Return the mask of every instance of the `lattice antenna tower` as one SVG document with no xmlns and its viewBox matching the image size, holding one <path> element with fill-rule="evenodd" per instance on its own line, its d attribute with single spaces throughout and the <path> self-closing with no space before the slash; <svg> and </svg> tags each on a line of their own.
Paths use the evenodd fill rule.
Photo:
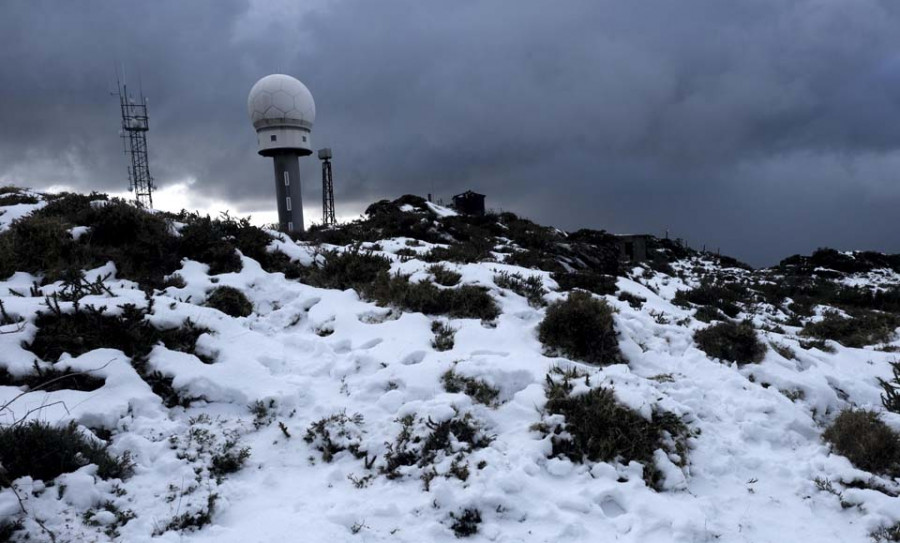
<svg viewBox="0 0 900 543">
<path fill-rule="evenodd" d="M 153 179 L 149 170 L 149 165 L 146 134 L 149 130 L 149 118 L 146 98 L 141 91 L 139 100 L 128 93 L 127 86 L 117 78 L 117 93 L 120 103 L 122 122 L 122 128 L 120 135 L 123 140 L 124 153 L 131 159 L 128 168 L 129 191 L 133 191 L 138 204 L 147 208 L 153 208 L 152 193 L 154 188 Z"/>
<path fill-rule="evenodd" d="M 322 186 L 323 208 L 323 226 L 334 226 L 336 223 L 334 201 L 334 195 L 332 171 L 332 163 L 331 165 L 332 152 L 330 148 L 323 148 L 318 151 L 318 156 L 322 163 Z"/>
</svg>

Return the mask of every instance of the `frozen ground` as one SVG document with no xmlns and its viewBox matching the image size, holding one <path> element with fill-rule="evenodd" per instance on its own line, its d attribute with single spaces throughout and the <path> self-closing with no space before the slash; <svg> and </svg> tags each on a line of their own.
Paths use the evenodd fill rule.
<svg viewBox="0 0 900 543">
<path fill-rule="evenodd" d="M 110 430 L 111 451 L 132 454 L 136 473 L 122 482 L 96 478 L 96 466 L 88 465 L 53 482 L 22 478 L 14 482 L 28 514 L 24 526 L 34 541 L 49 538 L 36 519 L 60 541 L 196 541 L 225 542 L 317 541 L 455 541 L 450 525 L 467 509 L 477 509 L 483 519 L 471 541 L 776 542 L 805 541 L 864 542 L 875 528 L 900 522 L 900 499 L 871 489 L 822 490 L 824 481 L 870 480 L 821 440 L 822 430 L 838 411 L 851 405 L 881 410 L 877 377 L 889 378 L 890 352 L 838 347 L 836 353 L 799 349 L 794 329 L 760 334 L 794 349 L 798 359 L 788 361 L 770 348 L 761 364 L 738 367 L 710 359 L 692 343 L 692 333 L 705 324 L 681 320 L 693 313 L 670 303 L 675 291 L 693 282 L 650 272 L 619 279 L 619 288 L 648 299 L 639 310 L 609 295 L 627 364 L 598 368 L 544 355 L 535 331 L 545 312 L 492 282 L 497 269 L 542 275 L 549 301 L 563 297 L 548 274 L 497 263 L 446 264 L 462 274 L 462 283 L 488 286 L 503 310 L 496 322 L 452 318 L 456 345 L 443 353 L 432 348 L 431 317 L 382 308 L 361 300 L 355 292 L 318 289 L 268 272 L 246 257 L 242 272 L 209 276 L 205 265 L 186 260 L 180 273 L 187 284 L 156 293 L 152 321 L 176 326 L 188 318 L 210 330 L 197 344 L 216 359 L 209 365 L 192 355 L 157 347 L 150 356 L 151 367 L 174 378 L 173 385 L 186 396 L 204 398 L 187 408 L 166 408 L 118 350 L 99 349 L 75 358 L 63 355 L 57 367 L 92 371 L 107 381 L 99 390 L 28 394 L 2 415 L 10 419 L 32 410 L 31 417 Z M 688 466 L 681 471 L 663 456 L 667 490 L 658 492 L 645 486 L 639 464 L 577 464 L 548 457 L 550 443 L 530 427 L 541 420 L 545 376 L 552 367 L 574 365 L 591 374 L 592 385 L 612 385 L 621 401 L 648 415 L 654 405 L 681 415 L 693 432 Z M 436 422 L 468 412 L 495 439 L 467 456 L 469 478 L 435 476 L 426 491 L 419 467 L 391 480 L 376 471 L 406 414 Z M 0 338 L 0 364 L 14 374 L 29 371 L 35 357 L 21 346 L 35 337 L 34 314 L 45 308 L 42 296 L 14 296 L 10 290 L 27 293 L 35 278 L 21 272 L 0 283 L 0 297 L 10 313 L 26 317 L 26 326 L 6 325 Z M 363 415 L 360 424 L 349 424 L 346 440 L 358 444 L 370 457 L 359 459 L 345 450 L 328 463 L 303 437 L 311 423 L 340 412 Z M 499 406 L 474 403 L 468 395 L 446 392 L 439 377 L 453 367 L 461 375 L 482 379 L 500 389 Z M 108 275 L 109 294 L 82 298 L 80 304 L 117 308 L 126 303 L 147 304 L 134 282 L 117 279 L 111 263 L 88 276 Z M 253 315 L 235 319 L 200 304 L 213 286 L 237 286 L 253 301 Z M 210 458 L 229 443 L 250 452 L 243 469 L 219 480 L 209 474 Z M 393 269 L 427 277 L 425 262 L 393 256 L 403 239 L 381 242 L 382 253 L 394 259 Z M 165 530 L 173 518 L 209 512 L 211 522 L 199 530 Z M 0 491 L 0 518 L 19 514 L 19 504 L 11 489 Z M 282 241 L 290 257 L 311 263 L 313 248 Z M 20 393 L 16 387 L 0 387 L 0 405 Z M 885 414 L 885 421 L 900 431 L 900 415 Z M 442 457 L 436 471 L 445 474 L 452 459 Z M 898 276 L 881 274 L 883 284 L 900 283 Z M 5 219 L 30 211 L 20 204 Z M 886 488 L 900 490 L 898 483 L 884 480 Z M 44 296 L 61 285 L 43 286 Z"/>
</svg>

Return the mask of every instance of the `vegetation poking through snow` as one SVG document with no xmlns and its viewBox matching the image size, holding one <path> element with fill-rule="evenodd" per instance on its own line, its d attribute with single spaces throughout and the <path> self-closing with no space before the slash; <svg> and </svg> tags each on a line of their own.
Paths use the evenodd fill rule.
<svg viewBox="0 0 900 543">
<path fill-rule="evenodd" d="M 492 407 L 498 406 L 499 390 L 481 379 L 464 376 L 456 372 L 455 369 L 451 369 L 441 375 L 441 380 L 445 390 L 452 393 L 463 393 L 472 398 L 475 402 L 483 404 Z"/>
<path fill-rule="evenodd" d="M 891 412 L 900 414 L 900 359 L 890 362 L 893 378 L 889 380 L 878 379 L 879 383 L 883 390 L 881 397 L 882 402 L 885 409 Z"/>
<path fill-rule="evenodd" d="M 123 479 L 131 474 L 133 466 L 129 452 L 119 456 L 110 454 L 106 445 L 83 433 L 74 422 L 63 425 L 54 425 L 41 421 L 34 420 L 20 424 L 0 426 L 0 464 L 4 468 L 0 475 L 0 488 L 8 487 L 10 482 L 20 477 L 27 476 L 47 482 L 51 481 L 61 474 L 72 472 L 88 464 L 98 465 L 97 476 L 106 479 Z"/>
<path fill-rule="evenodd" d="M 547 399 L 544 409 L 544 419 L 534 427 L 551 441 L 553 457 L 564 457 L 576 463 L 591 462 L 619 462 L 625 464 L 636 460 L 644 465 L 644 480 L 656 489 L 662 488 L 663 474 L 656 468 L 654 453 L 661 448 L 676 466 L 683 467 L 687 464 L 689 429 L 678 416 L 655 408 L 650 420 L 619 402 L 612 388 L 591 385 L 589 376 L 576 370 L 565 371 L 558 369 L 546 375 L 545 392 Z"/>
<path fill-rule="evenodd" d="M 361 448 L 364 419 L 362 415 L 358 413 L 351 416 L 342 411 L 321 419 L 311 424 L 307 430 L 303 440 L 320 453 L 324 462 L 331 462 L 340 452 L 347 451 L 357 459 L 366 458 L 366 452 Z"/>
<path fill-rule="evenodd" d="M 431 343 L 433 348 L 438 351 L 446 351 L 451 350 L 454 346 L 455 341 L 454 338 L 456 330 L 447 323 L 440 321 L 432 321 L 431 330 L 434 335 Z"/>
<path fill-rule="evenodd" d="M 486 288 L 472 285 L 463 285 L 451 288 L 439 288 L 429 281 L 413 282 L 405 275 L 390 275 L 386 272 L 381 272 L 374 281 L 363 290 L 366 297 L 382 306 L 392 306 L 406 311 L 419 312 L 428 315 L 445 315 L 452 318 L 475 318 L 485 320 L 494 320 L 501 311 Z"/>
<path fill-rule="evenodd" d="M 219 286 L 212 290 L 207 297 L 206 305 L 233 317 L 246 317 L 252 314 L 253 310 L 252 304 L 243 292 L 234 287 L 226 286 Z"/>
<path fill-rule="evenodd" d="M 628 303 L 631 308 L 635 309 L 640 309 L 646 301 L 646 299 L 630 292 L 624 290 L 618 293 L 617 299 L 624 302 Z"/>
<path fill-rule="evenodd" d="M 451 528 L 457 538 L 469 537 L 478 533 L 478 528 L 482 521 L 481 513 L 478 509 L 472 508 L 465 508 L 458 514 L 451 512 L 450 517 L 452 520 Z"/>
<path fill-rule="evenodd" d="M 586 292 L 577 290 L 569 293 L 566 300 L 555 302 L 548 307 L 545 317 L 538 327 L 540 340 L 550 352 L 597 365 L 608 365 L 622 362 L 623 358 L 619 348 L 617 334 L 614 327 L 613 310 L 604 300 L 598 299 Z"/>
<path fill-rule="evenodd" d="M 761 362 L 765 355 L 767 348 L 758 338 L 756 330 L 750 322 L 746 321 L 738 323 L 731 321 L 725 321 L 697 331 L 694 335 L 694 340 L 700 349 L 704 351 L 708 356 L 729 362 L 735 362 L 741 365 Z"/>
<path fill-rule="evenodd" d="M 428 267 L 427 271 L 432 274 L 435 283 L 442 286 L 448 287 L 452 287 L 458 284 L 462 277 L 460 273 L 451 270 L 442 264 L 435 264 Z"/>
<path fill-rule="evenodd" d="M 823 434 L 823 438 L 832 445 L 834 451 L 848 458 L 856 467 L 874 473 L 887 475 L 892 477 L 900 475 L 900 435 L 881 420 L 877 412 L 865 410 L 849 409 L 841 412 Z"/>
<path fill-rule="evenodd" d="M 518 272 L 514 273 L 502 271 L 492 277 L 494 282 L 500 288 L 508 289 L 525 298 L 530 306 L 537 308 L 545 306 L 546 304 L 544 297 L 547 292 L 544 288 L 543 282 L 540 276 L 534 275 L 525 276 Z"/>
<path fill-rule="evenodd" d="M 897 329 L 900 325 L 900 315 L 871 311 L 854 311 L 849 317 L 845 317 L 836 311 L 830 310 L 825 312 L 821 320 L 808 322 L 801 331 L 802 335 L 819 339 L 835 341 L 845 346 L 858 348 L 873 344 L 889 342 L 895 338 Z"/>
</svg>

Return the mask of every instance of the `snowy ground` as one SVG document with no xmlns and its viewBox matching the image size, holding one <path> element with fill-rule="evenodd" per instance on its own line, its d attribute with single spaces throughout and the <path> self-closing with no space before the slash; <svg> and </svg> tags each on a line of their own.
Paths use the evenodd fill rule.
<svg viewBox="0 0 900 543">
<path fill-rule="evenodd" d="M 53 486 L 24 477 L 15 482 L 30 517 L 24 524 L 36 541 L 47 537 L 32 519 L 37 518 L 62 541 L 285 541 L 455 541 L 452 520 L 468 507 L 480 510 L 483 521 L 472 541 L 567 541 L 700 542 L 868 541 L 871 530 L 900 521 L 900 499 L 872 490 L 840 487 L 837 482 L 872 478 L 829 450 L 820 433 L 837 412 L 850 405 L 881 410 L 877 377 L 888 378 L 891 353 L 838 347 L 834 354 L 799 348 L 793 334 L 761 333 L 794 349 L 798 359 L 787 361 L 770 348 L 763 363 L 739 368 L 710 359 L 692 343 L 692 334 L 702 323 L 674 324 L 692 313 L 669 302 L 685 281 L 661 275 L 619 280 L 619 288 L 648 299 L 640 310 L 611 297 L 625 363 L 600 369 L 544 355 L 535 332 L 545 310 L 530 307 L 524 298 L 493 285 L 496 270 L 540 273 L 551 290 L 555 285 L 547 274 L 494 263 L 447 266 L 463 274 L 462 282 L 488 286 L 503 310 L 496 323 L 454 318 L 455 347 L 442 353 L 432 348 L 431 317 L 377 307 L 360 299 L 354 291 L 320 290 L 263 270 L 247 257 L 242 272 L 209 277 L 203 264 L 187 261 L 180 273 L 187 285 L 156 295 L 154 323 L 179 325 L 186 317 L 213 332 L 200 338 L 199 348 L 216 355 L 214 364 L 158 346 L 150 357 L 152 367 L 174 378 L 174 386 L 188 395 L 206 398 L 188 408 L 166 408 L 119 351 L 103 349 L 57 362 L 60 367 L 96 371 L 107 383 L 93 392 L 66 391 L 27 395 L 16 402 L 8 418 L 45 405 L 31 415 L 52 422 L 74 420 L 86 427 L 111 429 L 112 452 L 132 452 L 136 473 L 125 481 L 101 481 L 91 465 L 57 479 Z M 541 419 L 546 372 L 558 365 L 577 365 L 592 375 L 592 384 L 614 386 L 618 399 L 648 415 L 654 405 L 681 415 L 694 432 L 687 469 L 668 473 L 666 492 L 651 491 L 641 478 L 641 465 L 582 464 L 547 457 L 551 445 L 530 427 Z M 410 414 L 437 422 L 459 413 L 470 413 L 494 438 L 488 447 L 470 453 L 468 479 L 436 477 L 427 492 L 417 474 L 389 480 L 346 451 L 329 463 L 302 438 L 312 422 L 342 411 L 363 416 L 357 442 L 380 459 L 401 428 L 397 418 Z M 8 312 L 30 319 L 22 331 L 0 335 L 0 362 L 13 373 L 28 371 L 35 357 L 21 346 L 37 332 L 30 320 L 43 306 L 43 298 L 12 296 L 10 289 L 27 292 L 34 278 L 18 273 L 0 284 L 0 296 Z M 439 376 L 453 367 L 461 375 L 481 378 L 500 389 L 500 405 L 493 409 L 443 389 Z M 200 305 L 207 291 L 222 284 L 241 288 L 254 303 L 254 315 L 235 319 Z M 230 440 L 250 449 L 246 467 L 218 482 L 207 474 L 210 455 Z M 112 307 L 147 303 L 135 283 L 107 279 L 113 295 L 85 297 L 80 304 Z M 214 495 L 211 523 L 198 531 L 163 530 L 175 517 L 207 508 Z M 9 489 L 0 492 L 0 518 L 18 513 L 20 505 Z M 427 277 L 425 262 L 395 258 L 393 268 Z M 296 259 L 312 259 L 312 249 L 297 245 L 284 250 Z M 403 239 L 382 242 L 385 255 L 405 246 Z M 0 387 L 0 404 L 20 393 L 15 387 Z M 842 496 L 821 489 L 824 480 L 834 481 Z M 28 212 L 27 206 L 15 206 L 3 220 Z M 885 421 L 900 430 L 900 416 L 885 414 Z M 114 514 L 130 510 L 134 517 L 124 523 Z M 88 275 L 115 273 L 112 263 Z M 259 401 L 266 408 L 255 416 L 249 406 Z M 563 296 L 551 291 L 548 302 Z"/>
</svg>

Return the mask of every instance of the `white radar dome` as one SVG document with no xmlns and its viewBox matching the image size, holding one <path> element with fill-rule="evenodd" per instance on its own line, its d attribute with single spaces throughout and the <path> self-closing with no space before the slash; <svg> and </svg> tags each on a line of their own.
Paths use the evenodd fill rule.
<svg viewBox="0 0 900 543">
<path fill-rule="evenodd" d="M 273 74 L 262 78 L 253 85 L 248 96 L 248 110 L 251 121 L 258 134 L 259 146 L 259 154 L 267 156 L 293 150 L 299 155 L 311 154 L 311 130 L 316 116 L 315 103 L 310 90 L 298 79 L 282 74 Z"/>
</svg>

